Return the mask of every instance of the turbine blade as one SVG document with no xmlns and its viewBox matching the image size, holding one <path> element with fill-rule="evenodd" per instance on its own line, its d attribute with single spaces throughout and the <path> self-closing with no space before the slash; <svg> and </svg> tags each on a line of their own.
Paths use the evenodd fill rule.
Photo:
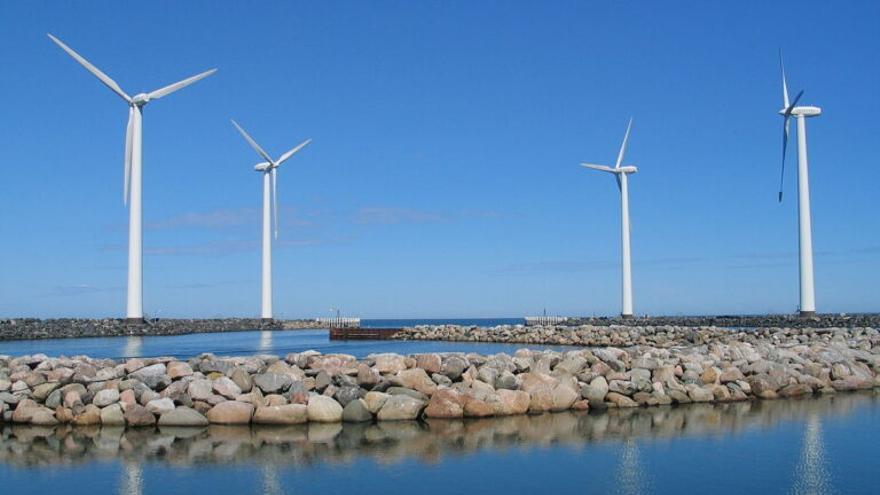
<svg viewBox="0 0 880 495">
<path fill-rule="evenodd" d="M 781 47 L 779 50 L 779 58 L 781 74 L 782 78 L 783 100 L 783 108 L 787 108 L 791 106 L 789 102 L 789 97 L 787 85 Z"/>
<path fill-rule="evenodd" d="M 231 121 L 245 139 L 258 154 L 271 164 L 275 163 L 269 156 L 251 137 L 246 131 L 233 120 L 231 118 Z"/>
<path fill-rule="evenodd" d="M 615 178 L 619 191 L 623 192 L 622 191 L 622 186 L 621 181 L 620 174 L 615 174 Z"/>
<path fill-rule="evenodd" d="M 277 176 L 276 167 L 271 168 L 271 173 L 273 208 L 274 230 L 274 236 L 276 240 L 278 236 L 278 213 L 277 190 Z"/>
<path fill-rule="evenodd" d="M 131 97 L 125 93 L 117 83 L 111 78 L 89 62 L 57 38 L 51 34 L 47 33 L 48 37 L 69 55 L 100 80 L 105 85 L 121 97 L 128 102 L 131 102 Z"/>
<path fill-rule="evenodd" d="M 587 163 L 581 163 L 581 166 L 592 169 L 610 173 L 616 173 L 614 168 L 602 165 L 599 165 Z"/>
<path fill-rule="evenodd" d="M 620 168 L 625 152 L 630 132 L 633 118 L 630 118 L 627 127 L 624 138 L 618 156 L 615 168 Z"/>
<path fill-rule="evenodd" d="M 277 165 L 279 166 L 296 153 L 301 149 L 307 145 L 313 140 L 308 139 L 303 142 L 297 146 L 290 150 L 284 153 L 277 161 Z"/>
<path fill-rule="evenodd" d="M 130 180 L 132 156 L 132 136 L 133 126 L 132 122 L 135 110 L 133 106 L 130 106 L 129 117 L 127 125 L 125 141 L 124 173 L 124 204 L 127 205 L 130 192 Z"/>
<path fill-rule="evenodd" d="M 786 107 L 785 114 L 786 117 L 790 116 L 804 92 L 804 90 L 801 90 L 796 96 L 790 106 Z"/>
<path fill-rule="evenodd" d="M 783 132 L 782 157 L 780 180 L 778 196 L 778 202 L 782 203 L 781 202 L 783 197 L 783 188 L 784 172 L 786 155 L 789 132 L 789 117 L 786 115 L 784 119 Z"/>
<path fill-rule="evenodd" d="M 215 73 L 218 69 L 212 69 L 191 77 L 156 90 L 148 94 L 150 99 L 157 99 L 181 89 Z"/>
</svg>

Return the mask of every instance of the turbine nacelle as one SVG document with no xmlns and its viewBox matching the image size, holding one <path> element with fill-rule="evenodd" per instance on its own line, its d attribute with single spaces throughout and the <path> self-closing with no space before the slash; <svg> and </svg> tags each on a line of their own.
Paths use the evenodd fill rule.
<svg viewBox="0 0 880 495">
<path fill-rule="evenodd" d="M 266 162 L 261 162 L 254 166 L 254 170 L 260 172 L 266 172 L 270 171 L 273 167 L 272 163 Z"/>
<path fill-rule="evenodd" d="M 821 108 L 813 106 L 798 106 L 791 109 L 790 115 L 799 116 L 810 117 L 819 116 L 822 112 Z M 786 108 L 779 109 L 779 115 L 785 116 L 786 112 Z"/>
<path fill-rule="evenodd" d="M 629 165 L 627 166 L 622 166 L 616 169 L 619 173 L 623 173 L 625 174 L 632 173 L 636 173 L 638 170 L 636 166 L 633 166 Z"/>
<path fill-rule="evenodd" d="M 141 93 L 133 96 L 131 99 L 132 104 L 140 107 L 146 105 L 152 98 L 146 93 Z"/>
</svg>

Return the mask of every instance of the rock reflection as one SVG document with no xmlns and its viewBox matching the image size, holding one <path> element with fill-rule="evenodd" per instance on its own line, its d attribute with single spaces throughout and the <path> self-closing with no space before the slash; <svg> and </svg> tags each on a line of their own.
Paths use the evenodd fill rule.
<svg viewBox="0 0 880 495">
<path fill-rule="evenodd" d="M 640 493 L 650 488 L 650 482 L 639 460 L 639 445 L 647 440 L 685 436 L 734 435 L 744 430 L 771 427 L 783 421 L 801 421 L 807 423 L 796 489 L 798 493 L 824 493 L 828 480 L 828 471 L 823 454 L 820 418 L 846 414 L 859 407 L 875 404 L 880 398 L 879 392 L 820 397 L 816 399 L 749 402 L 611 410 L 601 413 L 565 413 L 472 420 L 432 420 L 424 422 L 387 422 L 372 424 L 308 424 L 285 427 L 238 427 L 214 425 L 203 428 L 167 427 L 134 429 L 60 426 L 52 427 L 9 425 L 0 427 L 0 463 L 25 466 L 74 464 L 101 459 L 120 459 L 125 468 L 124 493 L 138 493 L 141 474 L 138 466 L 143 460 L 183 466 L 208 463 L 249 463 L 261 465 L 264 493 L 281 492 L 276 470 L 286 464 L 348 463 L 365 457 L 380 463 L 393 463 L 414 458 L 426 463 L 434 463 L 446 457 L 479 451 L 542 448 L 548 446 L 583 447 L 595 442 L 620 441 L 622 445 L 618 480 L 627 493 Z"/>
</svg>

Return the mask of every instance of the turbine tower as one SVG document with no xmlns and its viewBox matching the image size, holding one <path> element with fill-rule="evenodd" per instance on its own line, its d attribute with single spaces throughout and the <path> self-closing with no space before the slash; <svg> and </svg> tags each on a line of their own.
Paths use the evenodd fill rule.
<svg viewBox="0 0 880 495">
<path fill-rule="evenodd" d="M 630 118 L 620 150 L 614 167 L 584 163 L 580 164 L 588 168 L 614 174 L 621 196 L 621 238 L 622 260 L 622 304 L 621 317 L 626 318 L 631 318 L 633 314 L 631 265 L 630 248 L 630 235 L 628 189 L 628 174 L 637 173 L 637 167 L 629 165 L 621 167 L 624 157 L 633 119 Z"/>
<path fill-rule="evenodd" d="M 250 145 L 265 161 L 257 164 L 254 169 L 263 174 L 262 257 L 262 295 L 261 316 L 263 320 L 269 321 L 273 319 L 272 304 L 272 272 L 271 268 L 272 218 L 274 216 L 274 236 L 277 240 L 278 229 L 277 185 L 276 169 L 301 149 L 311 142 L 310 138 L 280 156 L 277 160 L 273 160 L 251 137 L 239 124 L 232 119 L 232 123 Z"/>
<path fill-rule="evenodd" d="M 782 189 L 786 154 L 789 132 L 789 120 L 793 115 L 797 120 L 798 154 L 798 194 L 800 299 L 799 310 L 801 316 L 808 317 L 816 315 L 815 301 L 810 200 L 806 135 L 806 118 L 821 115 L 821 108 L 813 106 L 797 106 L 798 102 L 803 94 L 802 90 L 796 95 L 793 101 L 789 103 L 789 96 L 781 50 L 780 51 L 780 67 L 782 76 L 783 108 L 778 112 L 783 118 L 782 162 L 778 202 L 782 201 L 783 193 Z"/>
<path fill-rule="evenodd" d="M 53 35 L 48 34 L 49 38 L 80 64 L 95 76 L 105 85 L 126 101 L 129 107 L 129 115 L 126 133 L 124 164 L 124 204 L 128 205 L 130 196 L 129 216 L 128 272 L 126 315 L 129 321 L 143 321 L 142 275 L 142 117 L 143 107 L 148 103 L 179 90 L 214 73 L 217 69 L 212 69 L 149 93 L 141 93 L 132 97 L 125 93 L 117 83 Z"/>
</svg>

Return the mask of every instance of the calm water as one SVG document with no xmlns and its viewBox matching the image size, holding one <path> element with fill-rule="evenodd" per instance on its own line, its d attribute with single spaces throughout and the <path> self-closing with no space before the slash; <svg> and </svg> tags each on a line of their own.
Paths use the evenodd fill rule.
<svg viewBox="0 0 880 495">
<path fill-rule="evenodd" d="M 357 492 L 391 494 L 637 493 L 710 492 L 714 495 L 746 493 L 878 493 L 876 469 L 880 462 L 880 392 L 808 399 L 641 409 L 593 414 L 570 413 L 470 421 L 399 422 L 370 425 L 305 425 L 287 428 L 210 427 L 203 429 L 160 428 L 147 430 L 42 428 L 0 425 L 0 493 L 52 493 L 60 487 L 67 493 L 165 494 L 170 493 L 318 493 Z M 168 355 L 186 357 L 210 350 L 218 354 L 283 353 L 312 349 L 363 356 L 375 352 L 473 351 L 483 353 L 512 352 L 518 345 L 379 341 L 329 342 L 326 330 L 274 332 L 239 332 L 161 337 L 70 339 L 0 342 L 0 355 L 36 353 L 116 357 Z"/>
<path fill-rule="evenodd" d="M 477 352 L 487 354 L 502 352 L 511 353 L 524 346 L 517 344 L 467 343 L 421 341 L 417 342 L 385 341 L 329 341 L 328 330 L 297 330 L 293 331 L 250 331 L 146 337 L 113 337 L 16 341 L 0 341 L 0 354 L 13 355 L 44 353 L 50 356 L 60 356 L 87 355 L 93 357 L 138 357 L 161 356 L 190 357 L 203 352 L 212 352 L 218 355 L 243 355 L 261 353 L 284 354 L 312 349 L 325 353 L 346 353 L 361 357 L 371 353 L 386 352 L 396 352 L 404 354 L 426 352 Z M 528 346 L 533 349 L 564 349 L 563 346 L 536 346 Z"/>
<path fill-rule="evenodd" d="M 3 493 L 108 493 L 133 494 L 202 493 L 322 494 L 333 493 L 430 494 L 697 493 L 727 494 L 754 493 L 877 493 L 880 432 L 880 394 L 870 393 L 813 399 L 641 409 L 593 414 L 566 413 L 467 421 L 400 422 L 369 425 L 302 425 L 282 428 L 212 427 L 201 429 L 164 428 L 143 430 L 0 427 L 0 485 Z"/>
</svg>

